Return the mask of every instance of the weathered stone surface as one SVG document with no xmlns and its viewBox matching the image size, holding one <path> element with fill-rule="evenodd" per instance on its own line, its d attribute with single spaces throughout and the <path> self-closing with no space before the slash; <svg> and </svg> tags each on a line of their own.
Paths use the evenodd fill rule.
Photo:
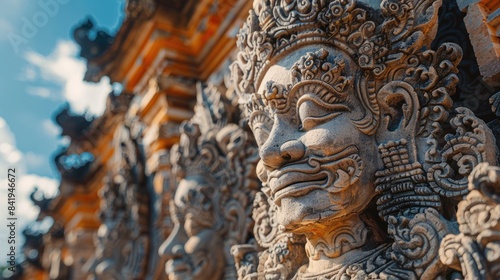
<svg viewBox="0 0 500 280">
<path fill-rule="evenodd" d="M 256 171 L 263 184 L 262 192 L 254 206 L 256 245 L 234 250 L 240 279 L 258 279 L 267 277 L 272 262 L 274 268 L 284 265 L 287 269 L 272 272 L 275 279 L 325 279 L 432 279 L 444 277 L 454 270 L 465 275 L 482 276 L 466 271 L 466 259 L 444 262 L 438 254 L 444 238 L 464 230 L 456 228 L 456 209 L 463 197 L 469 193 L 468 176 L 481 162 L 496 164 L 495 140 L 487 125 L 466 108 L 452 109 L 452 98 L 458 81 L 457 68 L 462 56 L 460 47 L 452 43 L 443 43 L 434 50 L 428 49 L 436 34 L 437 13 L 442 1 L 383 0 L 376 11 L 361 1 L 350 0 L 299 1 L 257 0 L 238 36 L 239 59 L 232 65 L 233 79 L 242 103 L 246 105 L 249 122 L 259 146 L 260 162 Z M 302 267 L 302 258 L 277 257 L 271 253 L 280 245 L 281 256 L 301 256 L 304 249 L 308 259 Z M 290 239 L 284 242 L 257 236 L 274 236 L 280 231 Z M 305 237 L 305 242 L 289 242 Z M 487 250 L 477 249 L 478 255 Z"/>
</svg>

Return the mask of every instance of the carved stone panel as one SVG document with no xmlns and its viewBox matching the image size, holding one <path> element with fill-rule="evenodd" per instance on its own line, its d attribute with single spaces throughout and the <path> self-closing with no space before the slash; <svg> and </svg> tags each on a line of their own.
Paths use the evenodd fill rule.
<svg viewBox="0 0 500 280">
<path fill-rule="evenodd" d="M 98 230 L 95 242 L 96 250 L 93 256 L 83 268 L 92 273 L 95 279 L 144 279 L 149 259 L 150 237 L 149 217 L 150 213 L 149 206 L 149 179 L 145 173 L 145 160 L 140 138 L 141 134 L 140 124 L 135 121 L 130 121 L 125 125 L 121 127 L 115 143 L 115 152 L 117 164 L 107 177 L 104 186 L 100 191 L 101 201 L 100 217 L 102 224 Z"/>
</svg>

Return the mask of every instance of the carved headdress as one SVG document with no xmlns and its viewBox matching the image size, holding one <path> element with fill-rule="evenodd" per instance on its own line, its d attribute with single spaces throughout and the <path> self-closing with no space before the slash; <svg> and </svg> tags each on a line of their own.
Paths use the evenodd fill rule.
<svg viewBox="0 0 500 280">
<path fill-rule="evenodd" d="M 247 94 L 255 93 L 268 67 L 272 65 L 272 61 L 286 55 L 292 50 L 312 44 L 322 44 L 342 50 L 354 60 L 364 74 L 356 83 L 362 103 L 369 113 L 364 119 L 358 122 L 359 128 L 366 133 L 373 134 L 376 130 L 380 121 L 381 112 L 376 93 L 387 81 L 400 80 L 413 73 L 405 73 L 405 68 L 418 62 L 413 56 L 425 46 L 429 45 L 434 36 L 436 29 L 437 14 L 441 1 L 425 0 L 426 1 L 384 0 L 380 6 L 381 10 L 376 10 L 361 1 L 349 0 L 339 0 L 331 1 L 325 0 L 299 1 L 262 0 L 254 2 L 254 7 L 240 32 L 237 44 L 240 51 L 237 62 L 233 64 L 233 77 L 237 85 L 236 89 L 248 100 Z M 441 71 L 448 72 L 439 83 L 422 84 L 428 91 L 444 85 L 449 94 L 453 94 L 453 88 L 458 78 L 453 74 L 461 56 L 460 50 L 455 45 L 443 45 L 437 54 L 428 54 L 428 67 L 433 61 L 431 56 L 449 59 L 450 65 Z"/>
<path fill-rule="evenodd" d="M 257 150 L 253 143 L 253 138 L 242 128 L 237 124 L 239 120 L 238 108 L 233 107 L 227 98 L 221 94 L 221 90 L 212 85 L 206 86 L 198 85 L 197 103 L 195 109 L 195 116 L 188 122 L 183 123 L 180 128 L 181 136 L 180 143 L 172 148 L 171 160 L 177 177 L 181 178 L 199 175 L 209 178 L 215 186 L 219 186 L 223 189 L 234 193 L 251 191 L 258 187 L 258 181 L 253 170 L 257 159 Z"/>
</svg>

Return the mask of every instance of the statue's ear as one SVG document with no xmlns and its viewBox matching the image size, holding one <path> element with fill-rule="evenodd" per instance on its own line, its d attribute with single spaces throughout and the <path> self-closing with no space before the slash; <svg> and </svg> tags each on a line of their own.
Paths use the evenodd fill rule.
<svg viewBox="0 0 500 280">
<path fill-rule="evenodd" d="M 377 92 L 377 101 L 380 106 L 381 116 L 380 125 L 377 134 L 377 139 L 379 143 L 381 143 L 392 140 L 398 140 L 402 138 L 413 139 L 418 129 L 417 125 L 418 123 L 420 108 L 417 94 L 411 85 L 402 81 L 394 81 L 386 84 Z"/>
<path fill-rule="evenodd" d="M 246 242 L 248 230 L 249 225 L 247 225 L 248 222 L 244 208 L 247 202 L 248 201 L 239 201 L 233 198 L 228 201 L 224 207 L 224 216 L 227 230 L 227 234 L 224 241 L 224 252 L 226 260 L 226 266 L 235 267 L 235 260 L 231 254 L 231 250 L 232 246 L 239 244 L 243 244 Z"/>
<path fill-rule="evenodd" d="M 228 238 L 237 242 L 244 242 L 246 238 L 247 229 L 246 224 L 247 223 L 246 214 L 244 208 L 242 207 L 242 203 L 234 199 L 231 199 L 224 208 L 226 221 L 228 224 Z"/>
</svg>

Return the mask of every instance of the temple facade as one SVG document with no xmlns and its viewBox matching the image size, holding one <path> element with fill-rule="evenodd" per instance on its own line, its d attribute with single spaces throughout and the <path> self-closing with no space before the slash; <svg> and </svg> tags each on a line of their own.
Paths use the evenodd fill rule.
<svg viewBox="0 0 500 280">
<path fill-rule="evenodd" d="M 32 194 L 32 201 L 40 207 L 39 221 L 50 216 L 54 222 L 48 232 L 25 231 L 24 260 L 21 279 L 360 279 L 500 279 L 500 0 L 254 0 L 126 0 L 126 17 L 115 36 L 99 30 L 90 19 L 75 24 L 74 39 L 81 47 L 81 57 L 87 61 L 86 81 L 97 82 L 104 76 L 124 87 L 120 92 L 110 92 L 103 115 L 90 119 L 73 114 L 70 107 L 61 109 L 53 117 L 71 143 L 55 155 L 54 162 L 61 176 L 58 196 L 50 198 Z"/>
</svg>

